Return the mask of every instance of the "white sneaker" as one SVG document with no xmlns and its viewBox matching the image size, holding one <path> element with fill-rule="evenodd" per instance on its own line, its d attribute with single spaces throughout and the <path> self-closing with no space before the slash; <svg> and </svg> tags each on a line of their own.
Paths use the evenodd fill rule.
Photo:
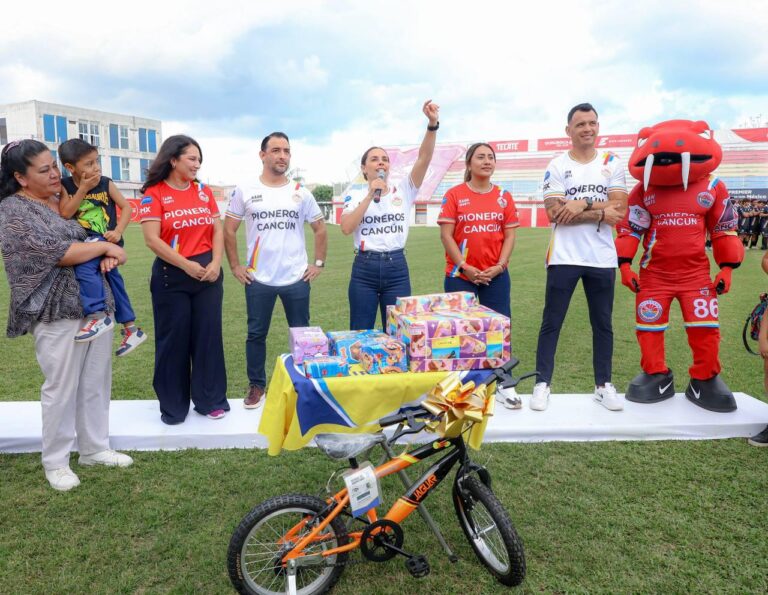
<svg viewBox="0 0 768 595">
<path fill-rule="evenodd" d="M 60 491 L 67 491 L 80 485 L 80 481 L 77 475 L 71 470 L 69 466 L 45 471 L 46 478 L 53 489 Z"/>
<path fill-rule="evenodd" d="M 121 333 L 123 337 L 119 347 L 116 351 L 116 356 L 121 357 L 127 355 L 144 342 L 147 338 L 147 336 L 142 329 L 134 326 L 122 329 Z"/>
<path fill-rule="evenodd" d="M 622 411 L 624 406 L 623 401 L 618 395 L 614 386 L 609 382 L 602 387 L 595 387 L 594 400 L 601 404 L 610 411 Z"/>
<path fill-rule="evenodd" d="M 495 395 L 496 400 L 508 409 L 520 409 L 522 406 L 522 402 L 514 387 L 504 388 L 497 387 Z"/>
<path fill-rule="evenodd" d="M 547 409 L 549 401 L 550 388 L 544 381 L 539 383 L 535 384 L 530 402 L 530 409 L 538 411 L 543 411 Z"/>
<path fill-rule="evenodd" d="M 123 467 L 128 467 L 133 463 L 133 459 L 129 456 L 119 452 L 109 449 L 89 455 L 80 455 L 78 462 L 79 464 L 84 466 L 99 465 Z"/>
</svg>

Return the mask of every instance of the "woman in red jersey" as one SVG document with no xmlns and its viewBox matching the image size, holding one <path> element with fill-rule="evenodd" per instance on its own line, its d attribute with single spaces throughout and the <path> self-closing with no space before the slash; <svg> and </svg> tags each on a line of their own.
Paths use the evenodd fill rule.
<svg viewBox="0 0 768 595">
<path fill-rule="evenodd" d="M 230 408 L 226 398 L 227 386 L 222 335 L 223 279 L 221 273 L 221 261 L 223 253 L 223 234 L 216 202 L 210 189 L 197 180 L 197 173 L 202 163 L 202 153 L 199 144 L 189 136 L 175 135 L 165 140 L 148 172 L 139 209 L 139 213 L 146 244 L 157 256 L 152 268 L 150 285 L 153 306 L 156 351 L 153 386 L 160 402 L 161 420 L 170 425 L 184 422 L 192 400 L 196 412 L 213 419 L 221 419 Z"/>
<path fill-rule="evenodd" d="M 463 183 L 447 190 L 437 222 L 441 225 L 441 239 L 446 251 L 446 275 L 444 283 L 445 291 L 469 291 L 477 295 L 480 303 L 506 316 L 510 317 L 510 281 L 507 266 L 515 242 L 515 228 L 519 226 L 516 208 L 511 193 L 490 182 L 496 166 L 495 151 L 487 143 L 476 143 L 467 150 L 465 158 L 466 169 Z"/>
</svg>

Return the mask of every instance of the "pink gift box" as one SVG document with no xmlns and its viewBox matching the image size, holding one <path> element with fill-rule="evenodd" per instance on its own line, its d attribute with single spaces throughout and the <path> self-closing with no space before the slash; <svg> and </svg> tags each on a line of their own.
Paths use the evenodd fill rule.
<svg viewBox="0 0 768 595">
<path fill-rule="evenodd" d="M 478 304 L 477 298 L 473 293 L 467 292 L 449 292 L 451 293 L 428 294 L 429 295 L 401 297 L 396 299 L 396 308 L 405 314 L 412 314 L 422 312 L 428 312 L 442 309 L 456 311 L 460 311 L 469 308 Z"/>
<path fill-rule="evenodd" d="M 306 359 L 320 355 L 328 355 L 329 351 L 329 346 L 327 337 L 320 327 L 291 327 L 289 331 L 290 350 L 296 364 L 302 364 Z"/>
<path fill-rule="evenodd" d="M 483 369 L 490 369 L 498 367 L 508 360 L 500 358 L 469 358 L 447 359 L 427 359 L 415 358 L 410 361 L 409 368 L 411 372 L 455 371 L 460 370 Z"/>
</svg>

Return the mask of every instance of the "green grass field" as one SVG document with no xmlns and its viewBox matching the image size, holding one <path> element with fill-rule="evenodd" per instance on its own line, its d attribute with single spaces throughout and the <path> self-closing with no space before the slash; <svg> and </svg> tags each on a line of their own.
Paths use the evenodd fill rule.
<svg viewBox="0 0 768 595">
<path fill-rule="evenodd" d="M 510 444 L 485 445 L 476 458 L 491 469 L 496 493 L 506 505 L 527 549 L 528 573 L 522 592 L 768 593 L 768 543 L 765 538 L 768 513 L 768 453 L 739 441 Z M 231 531 L 251 507 L 267 497 L 290 491 L 318 494 L 335 465 L 314 449 L 268 457 L 264 451 L 226 450 L 132 453 L 137 463 L 127 470 L 77 468 L 83 485 L 68 494 L 53 492 L 44 481 L 39 455 L 0 455 L 0 593 L 226 593 L 230 591 L 224 560 Z M 417 589 L 425 593 L 497 593 L 497 585 L 476 561 L 455 520 L 448 489 L 441 490 L 428 503 L 460 557 L 458 564 L 450 564 L 417 516 L 405 523 L 407 550 L 428 555 L 433 573 L 416 583 L 397 559 L 382 565 L 350 565 L 335 593 L 396 593 Z M 741 325 L 767 283 L 759 265 L 762 252 L 752 250 L 734 276 L 732 292 L 720 299 L 723 375 L 733 390 L 762 397 L 762 361 L 746 353 L 741 343 Z M 520 370 L 533 369 L 544 290 L 543 258 L 548 230 L 521 230 L 511 261 L 514 354 L 521 360 Z M 330 331 L 348 327 L 347 287 L 352 260 L 351 239 L 331 227 L 327 268 L 312 289 L 312 322 Z M 582 291 L 578 288 L 562 333 L 553 382 L 554 392 L 591 392 L 591 335 Z M 41 380 L 30 336 L 12 340 L 0 338 L 0 400 L 38 400 Z M 225 287 L 224 330 L 230 398 L 243 398 L 246 388 L 244 343 L 246 330 L 243 290 L 227 271 Z M 634 297 L 618 284 L 614 310 L 614 382 L 621 392 L 639 369 L 639 353 L 634 335 Z M 442 290 L 443 253 L 436 229 L 413 229 L 407 248 L 414 294 Z M 122 268 L 140 325 L 153 335 L 148 281 L 152 257 L 143 245 L 137 225 L 126 233 L 130 261 Z M 130 357 L 114 360 L 114 399 L 152 399 L 153 344 L 149 341 Z M 678 390 L 684 389 L 690 356 L 679 313 L 675 310 L 667 340 L 668 360 L 676 373 Z M 287 349 L 287 329 L 278 304 L 269 340 L 268 373 L 276 355 Z M 8 289 L 5 281 L 0 282 L 0 311 L 7 311 Z M 392 483 L 385 502 L 390 505 L 398 486 Z"/>
</svg>

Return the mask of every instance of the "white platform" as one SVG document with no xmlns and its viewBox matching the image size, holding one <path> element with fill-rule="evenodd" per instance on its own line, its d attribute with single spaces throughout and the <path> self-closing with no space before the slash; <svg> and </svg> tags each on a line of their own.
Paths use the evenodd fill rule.
<svg viewBox="0 0 768 595">
<path fill-rule="evenodd" d="M 732 413 L 715 413 L 706 411 L 692 404 L 681 394 L 660 403 L 645 406 L 627 401 L 623 412 L 608 411 L 593 401 L 590 395 L 552 395 L 549 408 L 543 412 L 531 411 L 528 406 L 529 395 L 522 395 L 523 409 L 506 411 L 499 403 L 485 434 L 485 442 L 516 442 L 715 439 L 752 436 L 762 430 L 768 423 L 768 404 L 743 393 L 735 393 L 738 409 Z M 116 400 L 111 403 L 110 431 L 112 448 L 126 450 L 172 450 L 190 448 L 208 449 L 219 448 L 267 448 L 266 438 L 257 433 L 262 410 L 245 410 L 240 399 L 230 399 L 232 410 L 223 420 L 210 420 L 191 411 L 185 423 L 169 427 L 160 421 L 158 403 L 154 400 Z M 39 402 L 0 402 L 0 452 L 10 453 L 39 452 L 41 448 L 41 415 Z"/>
</svg>

